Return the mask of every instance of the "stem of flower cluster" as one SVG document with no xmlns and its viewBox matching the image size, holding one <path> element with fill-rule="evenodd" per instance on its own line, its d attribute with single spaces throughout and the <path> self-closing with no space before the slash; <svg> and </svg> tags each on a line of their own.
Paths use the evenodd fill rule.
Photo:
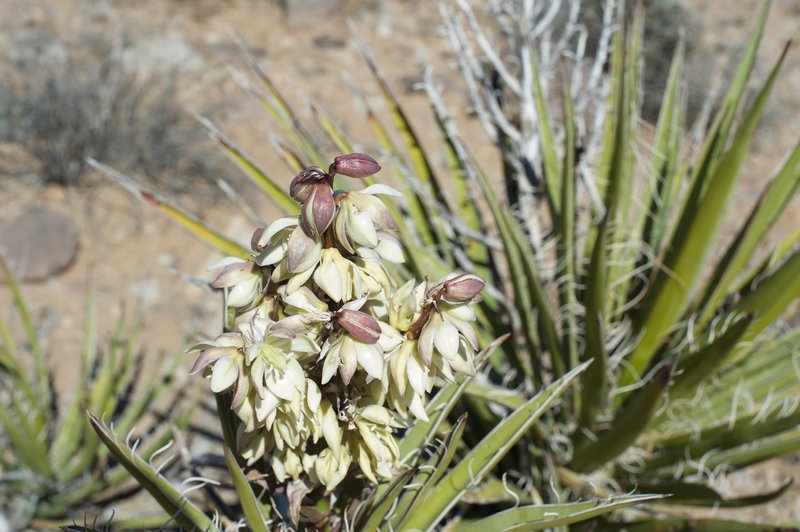
<svg viewBox="0 0 800 532">
<path fill-rule="evenodd" d="M 417 339 L 420 334 L 422 329 L 429 319 L 431 314 L 434 309 L 434 305 L 432 304 L 425 307 L 422 312 L 420 318 L 412 324 L 408 330 L 405 335 L 407 339 Z"/>
</svg>

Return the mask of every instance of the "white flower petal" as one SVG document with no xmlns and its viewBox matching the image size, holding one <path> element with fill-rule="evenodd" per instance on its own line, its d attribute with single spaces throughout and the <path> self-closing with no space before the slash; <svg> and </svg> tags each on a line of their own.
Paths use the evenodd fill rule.
<svg viewBox="0 0 800 532">
<path fill-rule="evenodd" d="M 356 255 L 365 259 L 372 260 L 381 260 L 381 255 L 377 252 L 377 248 L 371 248 L 363 246 L 356 246 L 355 251 Z M 380 238 L 379 240 L 379 246 L 380 244 Z"/>
<path fill-rule="evenodd" d="M 334 301 L 338 302 L 342 301 L 344 289 L 344 283 L 343 274 L 337 266 L 331 255 L 331 250 L 326 249 L 323 252 L 320 265 L 315 270 L 313 276 L 315 284 L 329 297 Z"/>
<path fill-rule="evenodd" d="M 409 404 L 408 408 L 417 419 L 424 422 L 428 422 L 429 420 L 421 398 L 419 395 L 414 394 Z"/>
<path fill-rule="evenodd" d="M 285 258 L 288 247 L 286 242 L 279 242 L 279 243 L 269 246 L 256 257 L 255 262 L 260 266 L 264 266 L 276 264 Z"/>
<path fill-rule="evenodd" d="M 271 466 L 272 470 L 275 475 L 276 479 L 280 482 L 284 482 L 287 478 L 286 469 L 283 462 L 278 455 L 273 455 L 271 459 Z"/>
<path fill-rule="evenodd" d="M 340 353 L 340 365 L 339 372 L 341 377 L 345 384 L 349 384 L 358 366 L 358 355 L 355 343 L 357 343 L 349 336 L 345 336 L 342 341 L 342 347 Z"/>
<path fill-rule="evenodd" d="M 265 378 L 267 389 L 281 399 L 289 401 L 295 398 L 297 394 L 297 390 L 288 374 L 276 375 L 276 371 L 269 371 Z"/>
<path fill-rule="evenodd" d="M 379 483 L 373 471 L 369 453 L 365 446 L 363 445 L 359 445 L 357 452 L 358 463 L 360 468 L 362 472 L 368 479 L 374 483 Z"/>
<path fill-rule="evenodd" d="M 278 292 L 283 302 L 288 306 L 307 312 L 319 312 L 327 310 L 327 305 L 320 299 L 307 287 L 303 286 L 292 292 L 288 292 L 284 286 L 279 287 Z"/>
<path fill-rule="evenodd" d="M 428 372 L 428 368 L 423 365 L 417 356 L 412 355 L 408 359 L 406 365 L 406 372 L 408 377 L 408 381 L 415 393 L 419 395 L 424 395 L 425 391 Z"/>
<path fill-rule="evenodd" d="M 207 267 L 207 271 L 211 271 L 216 269 L 223 268 L 230 265 L 235 264 L 243 263 L 248 262 L 238 257 L 226 257 L 214 263 Z"/>
<path fill-rule="evenodd" d="M 433 357 L 434 342 L 436 330 L 441 319 L 438 313 L 433 313 L 427 322 L 423 327 L 417 342 L 417 348 L 426 366 L 431 364 Z"/>
<path fill-rule="evenodd" d="M 404 346 L 395 354 L 391 356 L 388 362 L 390 374 L 394 383 L 397 388 L 400 395 L 405 394 L 406 387 L 408 380 L 406 373 L 407 362 L 413 347 L 410 343 Z"/>
<path fill-rule="evenodd" d="M 306 389 L 306 401 L 309 408 L 311 412 L 316 413 L 320 406 L 322 398 L 321 392 L 319 388 L 315 382 L 310 379 L 305 379 Z"/>
<path fill-rule="evenodd" d="M 382 351 L 378 345 L 374 344 L 367 344 L 356 341 L 354 342 L 357 355 L 357 359 L 359 364 L 367 373 L 371 377 L 380 380 L 383 374 L 383 358 Z"/>
<path fill-rule="evenodd" d="M 388 354 L 393 352 L 404 342 L 404 337 L 395 329 L 389 325 L 379 320 L 379 325 L 381 329 L 381 335 L 378 341 L 378 344 L 384 352 Z"/>
<path fill-rule="evenodd" d="M 319 352 L 320 348 L 315 341 L 305 336 L 300 336 L 292 340 L 291 345 L 291 350 L 296 353 L 307 354 L 315 354 Z"/>
<path fill-rule="evenodd" d="M 238 349 L 231 347 L 221 347 L 211 346 L 202 350 L 189 373 L 191 374 L 195 374 L 201 371 L 211 364 L 223 357 L 230 357 L 236 355 Z"/>
<path fill-rule="evenodd" d="M 381 238 L 376 248 L 375 249 L 382 258 L 396 264 L 401 264 L 404 262 L 404 258 L 402 246 L 397 242 L 391 239 L 385 238 Z"/>
<path fill-rule="evenodd" d="M 368 213 L 351 208 L 347 215 L 346 223 L 347 225 L 347 235 L 355 242 L 361 245 L 373 248 L 378 245 L 378 241 L 376 229 L 371 217 Z"/>
<path fill-rule="evenodd" d="M 258 243 L 260 248 L 271 242 L 274 236 L 286 229 L 294 226 L 299 225 L 299 216 L 294 216 L 292 217 L 286 217 L 278 219 L 267 227 L 261 236 Z"/>
<path fill-rule="evenodd" d="M 402 198 L 403 194 L 397 190 L 393 188 L 383 184 L 373 184 L 359 191 L 359 193 L 364 194 L 369 194 L 374 195 L 379 194 L 386 195 L 398 198 Z"/>
<path fill-rule="evenodd" d="M 442 378 L 448 382 L 454 382 L 455 380 L 454 376 L 452 371 L 451 364 L 457 364 L 459 360 L 457 357 L 449 361 L 443 358 L 436 359 L 437 364 L 437 368 L 441 374 Z"/>
<path fill-rule="evenodd" d="M 434 337 L 434 344 L 439 353 L 446 359 L 450 360 L 456 357 L 459 347 L 459 331 L 455 326 L 446 320 L 442 320 L 440 324 L 436 329 Z"/>
<path fill-rule="evenodd" d="M 470 345 L 474 351 L 479 348 L 477 335 L 471 325 L 467 322 L 453 317 L 449 314 L 446 314 L 445 319 L 453 324 Z"/>
<path fill-rule="evenodd" d="M 314 268 L 310 268 L 302 272 L 292 276 L 289 281 L 286 285 L 287 292 L 290 293 L 298 289 L 306 283 L 312 276 L 315 270 Z"/>
<path fill-rule="evenodd" d="M 287 375 L 290 379 L 298 391 L 304 390 L 305 386 L 305 375 L 302 368 L 299 363 L 295 360 L 290 360 L 288 364 Z"/>
<path fill-rule="evenodd" d="M 237 381 L 239 370 L 239 366 L 232 356 L 220 359 L 215 362 L 213 367 L 210 386 L 213 393 L 220 393 L 230 388 Z"/>
<path fill-rule="evenodd" d="M 260 279 L 254 276 L 249 279 L 234 286 L 228 290 L 227 303 L 230 307 L 238 308 L 250 306 L 260 294 Z"/>
<path fill-rule="evenodd" d="M 469 304 L 462 304 L 451 307 L 443 307 L 446 313 L 458 319 L 470 322 L 471 321 L 475 321 L 476 317 L 475 311 L 471 307 Z"/>
<path fill-rule="evenodd" d="M 369 453 L 376 458 L 382 458 L 386 456 L 386 451 L 379 438 L 373 432 L 369 424 L 357 419 L 355 423 L 361 437 L 362 443 L 367 448 Z"/>
<path fill-rule="evenodd" d="M 339 244 L 349 253 L 353 253 L 354 249 L 347 235 L 347 225 L 346 221 L 347 217 L 344 209 L 340 208 L 335 217 L 334 226 L 334 233 Z"/>
<path fill-rule="evenodd" d="M 336 413 L 330 401 L 324 400 L 320 407 L 322 432 L 326 442 L 336 458 L 340 458 L 342 432 L 339 425 Z"/>
<path fill-rule="evenodd" d="M 344 304 L 342 305 L 342 309 L 352 310 L 357 311 L 361 309 L 366 301 L 366 298 L 362 297 Z"/>
<path fill-rule="evenodd" d="M 394 420 L 389 411 L 385 408 L 378 405 L 369 405 L 360 410 L 360 417 L 377 424 L 390 426 L 394 424 Z"/>
<path fill-rule="evenodd" d="M 339 346 L 332 346 L 326 354 L 322 369 L 321 384 L 325 384 L 330 381 L 333 376 L 336 372 L 338 368 L 340 360 L 339 353 Z"/>
<path fill-rule="evenodd" d="M 279 406 L 279 398 L 267 391 L 262 398 L 256 396 L 255 405 L 256 416 L 259 422 L 264 422 L 269 415 Z"/>
</svg>

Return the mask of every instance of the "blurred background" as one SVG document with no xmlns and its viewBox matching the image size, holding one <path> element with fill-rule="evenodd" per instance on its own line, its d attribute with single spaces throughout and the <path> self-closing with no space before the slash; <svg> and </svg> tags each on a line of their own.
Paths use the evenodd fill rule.
<svg viewBox="0 0 800 532">
<path fill-rule="evenodd" d="M 277 214 L 269 204 L 252 201 L 248 183 L 206 135 L 197 118 L 208 117 L 260 163 L 287 184 L 294 175 L 276 154 L 267 112 L 239 86 L 240 71 L 247 69 L 239 44 L 245 44 L 304 120 L 310 117 L 312 101 L 343 126 L 363 152 L 377 151 L 351 91 L 360 90 L 381 114 L 386 112 L 379 93 L 354 45 L 349 20 L 365 40 L 424 141 L 436 138 L 427 98 L 419 87 L 425 66 L 431 66 L 465 140 L 486 170 L 498 170 L 501 164 L 472 111 L 449 43 L 443 31 L 438 3 L 421 0 L 146 0 L 135 2 L 79 0 L 0 0 L 0 251 L 9 259 L 36 316 L 41 318 L 59 379 L 55 386 L 65 388 L 75 376 L 82 335 L 84 294 L 91 281 L 98 288 L 99 334 L 108 335 L 121 312 L 140 313 L 143 319 L 141 343 L 153 365 L 182 351 L 191 339 L 212 334 L 219 324 L 219 300 L 191 279 L 209 279 L 206 269 L 219 255 L 141 204 L 121 188 L 86 165 L 89 156 L 110 165 L 166 197 L 175 198 L 226 234 L 248 242 L 252 223 L 241 214 L 243 206 L 267 222 Z M 649 0 L 645 41 L 644 116 L 655 121 L 658 100 L 678 37 L 684 35 L 688 53 L 689 119 L 700 113 L 707 98 L 730 73 L 751 28 L 758 1 Z M 744 212 L 795 138 L 800 107 L 800 54 L 791 50 L 735 198 L 734 212 Z M 776 0 L 771 11 L 754 79 L 761 79 L 784 45 L 800 28 L 800 0 Z M 773 462 L 738 475 L 744 486 L 775 483 L 788 474 L 800 475 L 797 457 Z M 800 491 L 769 506 L 747 509 L 751 516 L 774 520 L 800 518 Z M 584 2 L 583 19 L 590 33 L 600 27 L 600 2 Z M 778 225 L 778 230 L 799 226 L 800 214 L 795 205 Z M 10 308 L 10 292 L 0 285 L 2 309 Z M 433 163 L 445 166 L 444 156 L 432 152 Z"/>
</svg>

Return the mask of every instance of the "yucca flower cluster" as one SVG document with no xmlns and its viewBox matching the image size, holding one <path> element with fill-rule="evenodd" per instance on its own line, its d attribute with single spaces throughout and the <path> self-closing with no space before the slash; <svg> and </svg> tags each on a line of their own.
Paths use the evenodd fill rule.
<svg viewBox="0 0 800 532">
<path fill-rule="evenodd" d="M 282 218 L 252 234 L 250 259 L 227 258 L 216 266 L 223 268 L 211 285 L 224 291 L 227 307 L 236 310 L 231 329 L 215 339 L 192 348 L 200 353 L 191 372 L 206 372 L 213 393 L 232 393 L 232 409 L 240 421 L 237 436 L 238 453 L 251 465 L 265 458 L 278 481 L 303 477 L 312 484 L 335 489 L 355 464 L 372 483 L 391 478 L 400 468 L 398 447 L 394 433 L 411 417 L 426 421 L 425 397 L 438 378 L 451 383 L 457 374 L 473 374 L 477 339 L 471 323 L 476 317 L 471 307 L 485 283 L 473 274 L 452 274 L 436 283 L 408 281 L 400 287 L 385 265 L 403 263 L 402 247 L 393 233 L 397 225 L 380 196 L 401 197 L 398 191 L 377 183 L 358 191 L 333 191 L 334 175 L 362 178 L 381 170 L 377 162 L 367 155 L 355 153 L 336 157 L 327 172 L 318 167 L 307 168 L 293 179 L 289 194 L 302 206 L 299 216 Z"/>
</svg>

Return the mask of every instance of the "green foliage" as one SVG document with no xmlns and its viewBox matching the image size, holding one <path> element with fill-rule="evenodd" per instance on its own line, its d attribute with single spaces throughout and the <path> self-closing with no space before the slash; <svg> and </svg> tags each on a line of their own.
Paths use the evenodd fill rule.
<svg viewBox="0 0 800 532">
<path fill-rule="evenodd" d="M 800 392 L 796 366 L 797 325 L 781 319 L 800 297 L 800 259 L 796 232 L 761 259 L 756 248 L 789 203 L 800 181 L 800 142 L 785 159 L 730 245 L 721 250 L 718 239 L 760 119 L 785 57 L 783 53 L 748 106 L 745 96 L 770 5 L 765 4 L 731 85 L 700 147 L 690 147 L 682 126 L 686 123 L 683 46 L 676 48 L 652 141 L 643 141 L 640 97 L 643 12 L 603 33 L 595 62 L 599 72 L 580 83 L 582 61 L 566 76 L 553 65 L 575 56 L 567 38 L 558 48 L 535 46 L 547 37 L 533 31 L 536 15 L 511 2 L 505 4 L 524 24 L 504 27 L 508 41 L 494 47 L 464 2 L 459 11 L 445 10 L 445 19 L 477 114 L 503 159 L 505 198 L 497 189 L 497 181 L 471 157 L 431 78 L 425 83 L 443 145 L 425 147 L 370 54 L 361 46 L 395 128 L 391 128 L 364 102 L 367 116 L 407 202 L 394 208 L 411 275 L 436 277 L 456 268 L 481 273 L 490 283 L 479 313 L 481 342 L 510 335 L 508 342 L 491 344 L 485 353 L 490 367 L 480 377 L 442 387 L 427 406 L 431 421 L 409 428 L 400 444 L 407 472 L 361 497 L 364 485 L 354 480 L 334 509 L 323 504 L 321 493 L 308 496 L 317 518 L 290 524 L 327 522 L 328 518 L 381 529 L 431 529 L 452 518 L 460 528 L 502 529 L 513 521 L 528 530 L 592 519 L 600 527 L 623 527 L 614 509 L 650 499 L 621 497 L 628 489 L 675 496 L 660 503 L 736 506 L 768 502 L 786 489 L 730 500 L 704 484 L 713 476 L 800 450 L 796 397 Z M 262 86 L 259 98 L 287 139 L 282 154 L 289 163 L 324 160 L 316 140 L 258 65 L 250 65 Z M 227 459 L 247 520 L 264 511 L 265 498 L 244 487 L 239 464 Z M 226 141 L 222 146 L 267 193 L 281 187 L 265 172 L 256 168 Z M 317 125 L 340 150 L 354 143 L 318 108 Z M 225 253 L 230 250 L 212 229 L 194 232 Z M 633 512 L 625 517 L 648 519 L 623 525 L 648 529 L 654 517 Z M 711 529 L 749 529 L 746 524 L 702 522 Z M 662 511 L 665 525 L 694 526 Z M 445 153 L 445 170 L 433 164 L 432 149 Z M 607 501 L 575 502 L 588 493 L 601 494 Z M 187 215 L 175 210 L 167 212 L 182 224 Z M 512 55 L 513 62 L 497 56 L 498 47 Z M 560 93 L 550 87 L 555 79 L 564 86 Z M 279 206 L 286 198 L 271 196 Z"/>
<path fill-rule="evenodd" d="M 52 385 L 54 375 L 50 370 L 40 334 L 20 289 L 7 265 L 0 259 L 0 266 L 6 286 L 10 289 L 24 336 L 24 350 L 14 332 L 15 324 L 10 315 L 0 318 L 0 438 L 3 447 L 0 453 L 0 506 L 13 527 L 21 529 L 32 526 L 49 528 L 59 523 L 81 522 L 105 500 L 122 488 L 131 487 L 127 474 L 102 446 L 84 417 L 84 411 L 90 410 L 114 419 L 117 432 L 128 433 L 168 390 L 180 357 L 155 378 L 142 382 L 142 352 L 137 349 L 138 327 L 127 329 L 122 318 L 118 323 L 114 337 L 106 352 L 102 353 L 97 333 L 96 317 L 97 311 L 93 292 L 88 292 L 83 349 L 78 358 L 80 367 L 68 406 L 58 399 Z M 148 459 L 172 437 L 169 431 L 155 430 L 156 434 L 139 452 Z M 177 427 L 186 427 L 190 410 L 186 408 L 181 417 L 174 420 Z M 141 520 L 131 523 L 116 520 L 114 527 L 140 526 Z M 157 426 L 143 429 L 151 433 Z M 168 517 L 158 515 L 163 523 Z"/>
</svg>

